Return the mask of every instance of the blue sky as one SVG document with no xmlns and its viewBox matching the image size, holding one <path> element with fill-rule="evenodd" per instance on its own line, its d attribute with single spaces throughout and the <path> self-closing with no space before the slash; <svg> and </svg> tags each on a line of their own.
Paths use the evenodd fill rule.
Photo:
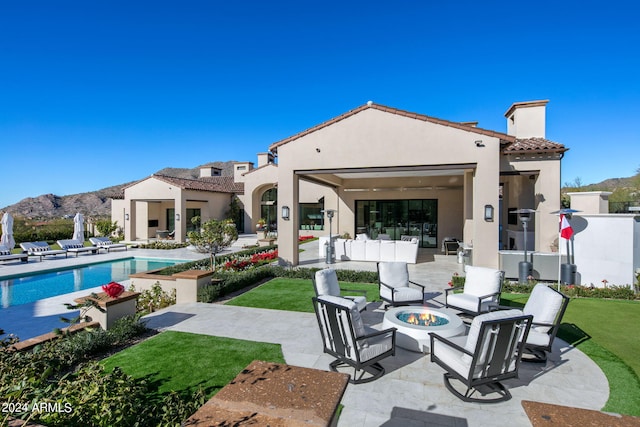
<svg viewBox="0 0 640 427">
<path fill-rule="evenodd" d="M 547 99 L 547 138 L 570 147 L 563 161 L 562 182 L 596 183 L 607 178 L 633 176 L 640 167 L 640 55 L 639 7 L 633 1 L 529 1 L 519 2 L 351 1 L 347 2 L 261 1 L 133 1 L 22 1 L 0 2 L 0 141 L 3 148 L 0 208 L 27 198 L 49 193 L 64 195 L 90 191 L 143 178 L 164 167 L 193 167 L 213 161 L 254 160 L 273 143 L 370 101 L 453 121 L 479 121 L 479 127 L 506 132 L 505 112 L 513 102 Z"/>
</svg>

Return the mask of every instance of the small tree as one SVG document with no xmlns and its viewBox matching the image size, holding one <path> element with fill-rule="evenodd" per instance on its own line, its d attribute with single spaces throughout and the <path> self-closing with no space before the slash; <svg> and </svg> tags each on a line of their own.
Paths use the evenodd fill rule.
<svg viewBox="0 0 640 427">
<path fill-rule="evenodd" d="M 215 255 L 223 249 L 229 246 L 238 239 L 238 234 L 237 230 L 233 222 L 227 221 L 219 221 L 215 219 L 211 219 L 201 224 L 200 231 L 192 231 L 188 233 L 188 237 L 191 244 L 195 247 L 198 252 L 210 254 L 210 259 L 211 269 L 215 270 Z M 200 216 L 192 217 L 193 224 L 197 225 L 200 221 Z"/>
<path fill-rule="evenodd" d="M 102 220 L 98 220 L 95 224 L 98 231 L 102 236 L 111 236 L 118 228 L 117 221 L 111 221 L 107 219 Z"/>
</svg>

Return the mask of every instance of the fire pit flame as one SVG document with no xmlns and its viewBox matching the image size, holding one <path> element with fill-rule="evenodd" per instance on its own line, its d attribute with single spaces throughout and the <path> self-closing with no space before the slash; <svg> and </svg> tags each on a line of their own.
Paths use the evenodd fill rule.
<svg viewBox="0 0 640 427">
<path fill-rule="evenodd" d="M 439 326 L 444 325 L 450 323 L 447 319 L 428 312 L 400 312 L 397 316 L 398 319 L 403 322 L 414 325 L 425 326 Z"/>
</svg>

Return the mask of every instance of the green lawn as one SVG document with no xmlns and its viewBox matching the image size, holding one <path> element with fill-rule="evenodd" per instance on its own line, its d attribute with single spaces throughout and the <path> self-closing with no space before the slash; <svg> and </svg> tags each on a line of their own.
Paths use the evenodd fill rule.
<svg viewBox="0 0 640 427">
<path fill-rule="evenodd" d="M 633 301 L 580 298 L 574 298 L 569 302 L 558 337 L 576 346 L 598 364 L 609 380 L 610 393 L 609 400 L 603 410 L 631 415 L 640 416 L 640 342 L 635 331 L 640 322 L 640 301 Z M 516 294 L 502 294 L 502 302 L 523 306 L 530 295 Z"/>
<path fill-rule="evenodd" d="M 137 378 L 146 378 L 157 385 L 157 394 L 164 394 L 171 391 L 194 393 L 199 387 L 203 389 L 208 398 L 232 380 L 244 368 L 254 360 L 261 360 L 280 363 L 285 363 L 280 345 L 225 338 L 189 333 L 166 331 L 101 361 L 109 372 L 118 365 L 125 373 Z"/>
<path fill-rule="evenodd" d="M 235 298 L 225 304 L 229 305 L 303 312 L 313 312 L 313 306 L 310 299 L 315 295 L 311 279 L 297 279 L 275 278 Z M 357 283 L 341 282 L 340 285 L 344 295 L 363 295 L 361 294 L 345 291 L 343 289 L 350 289 L 367 290 L 367 301 L 376 301 L 380 299 L 378 285 L 369 283 Z"/>
</svg>

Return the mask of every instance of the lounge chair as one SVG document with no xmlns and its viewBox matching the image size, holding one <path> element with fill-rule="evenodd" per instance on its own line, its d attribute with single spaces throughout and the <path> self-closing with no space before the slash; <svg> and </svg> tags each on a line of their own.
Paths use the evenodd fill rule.
<svg viewBox="0 0 640 427">
<path fill-rule="evenodd" d="M 96 254 L 98 251 L 98 247 L 94 246 L 85 247 L 82 241 L 71 239 L 65 240 L 58 240 L 57 242 L 60 247 L 64 250 L 71 253 L 75 253 L 76 257 L 77 257 L 79 253 L 92 252 L 90 253 Z"/>
<path fill-rule="evenodd" d="M 353 301 L 357 306 L 359 311 L 365 310 L 367 305 L 366 291 L 362 290 L 344 289 L 345 292 L 364 294 L 362 296 L 358 295 L 354 296 L 343 295 L 342 296 L 335 269 L 329 268 L 317 271 L 312 279 L 314 286 L 316 296 L 328 295 L 346 298 Z"/>
<path fill-rule="evenodd" d="M 22 262 L 28 262 L 28 255 L 26 254 L 12 254 L 10 249 L 4 245 L 0 245 L 0 261 L 6 261 L 19 260 Z"/>
<path fill-rule="evenodd" d="M 34 242 L 24 242 L 19 244 L 25 253 L 29 256 L 40 257 L 40 261 L 47 256 L 55 256 L 64 254 L 66 259 L 67 255 L 67 250 L 59 250 L 51 249 L 47 242 L 41 241 Z"/>
<path fill-rule="evenodd" d="M 312 298 L 323 342 L 324 352 L 333 356 L 337 359 L 330 364 L 331 370 L 338 372 L 339 367 L 351 367 L 354 371 L 349 382 L 357 384 L 372 381 L 382 376 L 385 371 L 378 361 L 395 354 L 395 341 L 396 329 L 392 328 L 379 331 L 365 327 L 355 303 L 348 299 L 327 295 Z"/>
<path fill-rule="evenodd" d="M 377 265 L 379 280 L 379 290 L 381 299 L 386 302 L 385 309 L 388 305 L 395 306 L 400 306 L 414 304 L 423 304 L 424 300 L 424 292 L 425 286 L 409 280 L 409 276 L 407 262 L 379 262 Z M 410 284 L 420 288 L 410 287 Z"/>
<path fill-rule="evenodd" d="M 92 244 L 100 249 L 104 249 L 108 252 L 113 249 L 123 248 L 127 251 L 127 245 L 123 243 L 117 243 L 113 242 L 107 237 L 92 237 L 88 239 Z"/>
<path fill-rule="evenodd" d="M 445 290 L 445 307 L 459 310 L 466 314 L 474 316 L 487 312 L 499 305 L 501 291 L 504 278 L 504 272 L 499 270 L 483 267 L 471 266 L 467 266 L 464 286 L 449 288 Z M 455 291 L 462 289 L 463 293 L 455 293 Z"/>
<path fill-rule="evenodd" d="M 519 310 L 505 310 L 483 314 L 475 317 L 466 336 L 445 338 L 434 332 L 430 333 L 431 351 L 431 361 L 445 369 L 444 382 L 447 389 L 460 399 L 467 402 L 490 403 L 508 400 L 512 397 L 510 393 L 499 381 L 511 378 L 517 378 L 524 344 L 530 329 L 533 316 L 524 314 Z M 462 392 L 453 386 L 452 378 L 466 386 L 466 391 Z M 476 393 L 495 396 L 486 398 L 474 397 Z"/>
</svg>

